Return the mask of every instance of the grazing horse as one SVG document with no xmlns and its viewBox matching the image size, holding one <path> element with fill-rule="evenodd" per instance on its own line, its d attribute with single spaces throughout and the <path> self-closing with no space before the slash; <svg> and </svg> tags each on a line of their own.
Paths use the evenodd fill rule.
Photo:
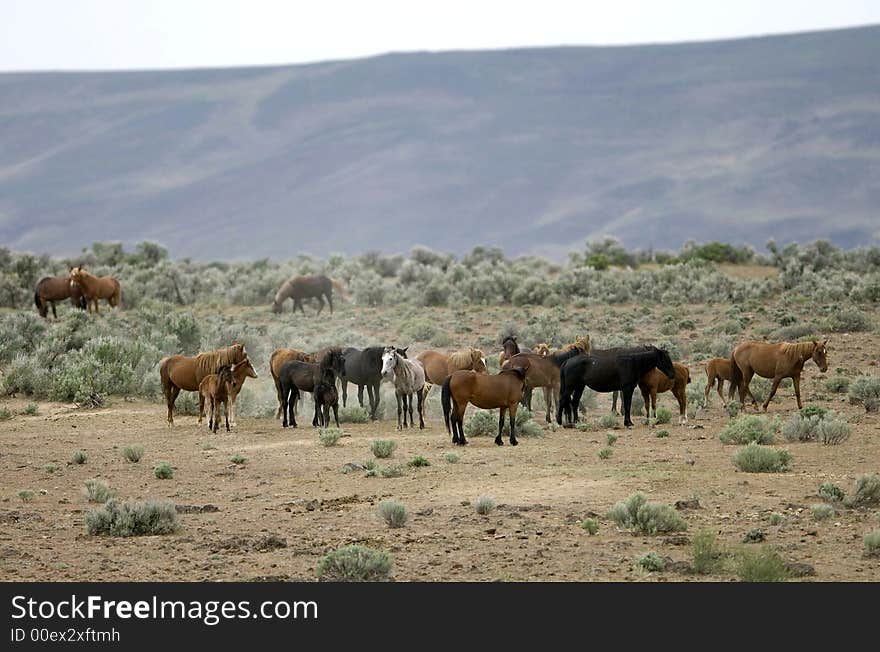
<svg viewBox="0 0 880 652">
<path fill-rule="evenodd" d="M 398 431 L 407 426 L 407 411 L 409 415 L 409 427 L 414 427 L 412 399 L 414 393 L 417 398 L 420 429 L 424 429 L 425 372 L 420 362 L 406 359 L 406 349 L 397 349 L 391 345 L 384 349 L 382 357 L 382 377 L 394 384 L 397 401 Z"/>
<path fill-rule="evenodd" d="M 472 370 L 478 373 L 486 374 L 487 370 L 485 357 L 482 350 L 474 348 L 467 348 L 448 355 L 439 352 L 430 350 L 420 353 L 416 358 L 424 366 L 427 382 L 436 385 L 442 384 L 446 378 L 456 371 L 463 370 Z"/>
<path fill-rule="evenodd" d="M 749 388 L 750 381 L 755 374 L 765 378 L 773 378 L 773 385 L 763 405 L 764 413 L 775 394 L 782 379 L 792 377 L 798 409 L 802 408 L 800 389 L 800 378 L 805 362 L 811 358 L 823 373 L 827 371 L 827 340 L 821 341 L 768 343 L 755 341 L 744 342 L 735 348 L 730 358 L 732 382 L 738 387 L 740 402 L 744 407 L 746 393 L 751 397 L 753 405 L 757 408 L 757 403 Z"/>
<path fill-rule="evenodd" d="M 99 299 L 106 299 L 111 307 L 118 307 L 121 302 L 121 286 L 118 280 L 114 277 L 109 276 L 97 277 L 88 272 L 81 267 L 75 267 L 70 270 L 70 281 L 79 285 L 83 296 L 86 300 L 90 312 L 93 305 L 96 313 L 99 313 Z"/>
<path fill-rule="evenodd" d="M 318 427 L 325 427 L 330 425 L 329 417 L 330 409 L 334 410 L 333 411 L 337 429 L 340 426 L 338 418 L 338 392 L 334 382 L 329 382 L 322 379 L 316 386 L 313 394 L 314 398 L 314 413 L 313 424 L 317 424 Z"/>
<path fill-rule="evenodd" d="M 218 370 L 216 374 L 210 374 L 204 377 L 199 385 L 199 414 L 198 423 L 201 424 L 205 415 L 205 402 L 209 403 L 209 429 L 216 433 L 219 426 L 219 416 L 220 404 L 224 406 L 226 432 L 230 432 L 229 415 L 229 399 L 236 386 L 234 374 L 235 366 L 223 365 Z"/>
<path fill-rule="evenodd" d="M 347 386 L 349 382 L 358 386 L 358 399 L 360 406 L 364 408 L 363 394 L 365 386 L 368 394 L 370 418 L 375 421 L 380 399 L 379 388 L 382 378 L 382 357 L 385 347 L 375 346 L 361 350 L 356 348 L 348 348 L 343 351 L 344 359 L 344 371 L 341 380 L 344 407 L 347 401 Z"/>
<path fill-rule="evenodd" d="M 705 388 L 704 397 L 705 403 L 708 408 L 709 402 L 709 394 L 717 379 L 717 392 L 722 402 L 726 407 L 726 402 L 723 393 L 723 389 L 724 381 L 730 381 L 728 400 L 732 400 L 738 387 L 733 383 L 732 374 L 732 367 L 730 358 L 711 358 L 706 364 L 707 383 Z"/>
<path fill-rule="evenodd" d="M 36 284 L 34 299 L 36 306 L 41 317 L 47 318 L 50 305 L 54 318 L 58 319 L 55 302 L 69 298 L 74 308 L 86 309 L 86 302 L 79 284 L 72 281 L 68 275 L 63 277 L 44 277 Z"/>
<path fill-rule="evenodd" d="M 317 364 L 313 364 L 295 360 L 289 361 L 282 365 L 278 373 L 284 404 L 282 412 L 283 420 L 283 427 L 296 427 L 295 414 L 296 404 L 302 391 L 314 393 L 317 385 L 322 382 L 330 383 L 335 385 L 336 378 L 344 373 L 344 358 L 342 352 L 339 348 L 331 348 L 326 351 Z M 317 426 L 317 417 L 313 421 L 313 426 Z"/>
<path fill-rule="evenodd" d="M 543 388 L 546 409 L 545 414 L 546 422 L 550 423 L 554 405 L 558 405 L 560 386 L 560 367 L 569 359 L 581 354 L 580 350 L 576 348 L 572 348 L 553 353 L 547 356 L 542 356 L 535 353 L 522 353 L 512 356 L 505 364 L 504 369 L 520 367 L 527 369 L 525 380 L 524 399 L 527 392 L 530 394 L 533 389 Z"/>
<path fill-rule="evenodd" d="M 294 360 L 311 363 L 316 363 L 316 359 L 315 354 L 307 353 L 298 349 L 282 348 L 278 348 L 270 355 L 270 371 L 276 390 L 279 405 L 276 414 L 276 419 L 281 417 L 283 405 L 283 401 L 280 382 L 278 378 L 278 374 L 283 364 L 289 361 Z"/>
<path fill-rule="evenodd" d="M 670 379 L 658 369 L 651 369 L 639 379 L 638 385 L 644 400 L 646 415 L 650 419 L 652 408 L 655 418 L 657 413 L 657 394 L 671 390 L 679 405 L 680 413 L 680 425 L 687 424 L 687 406 L 686 385 L 691 382 L 689 370 L 684 364 L 673 362 L 674 372 L 674 379 Z"/>
<path fill-rule="evenodd" d="M 471 370 L 454 372 L 444 380 L 442 387 L 441 400 L 447 432 L 452 434 L 453 443 L 459 445 L 467 444 L 463 428 L 463 419 L 468 402 L 482 409 L 500 408 L 499 429 L 495 442 L 499 446 L 503 445 L 502 434 L 504 423 L 505 411 L 509 411 L 510 431 L 509 441 L 514 447 L 518 444 L 515 434 L 515 421 L 517 407 L 522 397 L 527 369 L 521 366 L 502 370 L 496 375 L 481 374 Z"/>
<path fill-rule="evenodd" d="M 341 282 L 322 275 L 308 275 L 306 276 L 296 276 L 284 282 L 275 295 L 272 306 L 273 312 L 280 313 L 284 302 L 289 298 L 293 299 L 293 311 L 295 312 L 298 306 L 303 314 L 305 314 L 302 302 L 304 298 L 315 298 L 319 299 L 318 315 L 323 309 L 325 296 L 329 305 L 331 315 L 333 313 L 332 290 L 336 289 L 344 299 L 346 294 Z"/>
<path fill-rule="evenodd" d="M 244 345 L 236 343 L 231 346 L 221 348 L 213 351 L 200 353 L 193 357 L 178 355 L 165 357 L 160 362 L 159 368 L 163 392 L 167 405 L 167 420 L 169 425 L 173 425 L 173 406 L 180 391 L 198 391 L 201 382 L 205 376 L 215 373 L 222 365 L 232 365 L 243 361 L 247 356 Z M 235 398 L 231 401 L 232 423 L 235 426 Z"/>
<path fill-rule="evenodd" d="M 632 394 L 640 378 L 649 370 L 656 367 L 670 379 L 674 378 L 674 367 L 667 351 L 652 346 L 627 349 L 612 349 L 605 351 L 594 350 L 588 355 L 578 355 L 565 362 L 560 369 L 560 398 L 557 410 L 557 423 L 561 425 L 564 412 L 567 418 L 567 425 L 571 425 L 575 422 L 582 393 L 587 386 L 598 392 L 622 391 L 625 427 L 632 427 L 631 412 Z"/>
</svg>

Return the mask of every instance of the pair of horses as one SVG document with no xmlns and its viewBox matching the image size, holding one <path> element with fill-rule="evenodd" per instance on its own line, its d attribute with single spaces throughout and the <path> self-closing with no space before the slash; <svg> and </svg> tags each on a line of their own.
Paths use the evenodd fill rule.
<svg viewBox="0 0 880 652">
<path fill-rule="evenodd" d="M 57 320 L 57 314 L 55 302 L 70 299 L 72 304 L 75 308 L 99 311 L 98 303 L 99 299 L 106 299 L 112 308 L 121 304 L 121 286 L 117 279 L 111 276 L 97 277 L 80 267 L 71 268 L 68 277 L 44 277 L 37 283 L 35 290 L 34 301 L 40 315 L 46 319 L 50 306 L 54 316 Z"/>
<path fill-rule="evenodd" d="M 300 360 L 290 360 L 283 363 L 278 371 L 276 381 L 280 391 L 283 427 L 297 427 L 295 416 L 296 408 L 301 392 L 313 393 L 315 408 L 312 425 L 316 427 L 329 425 L 329 410 L 333 410 L 337 427 L 339 426 L 338 415 L 338 394 L 336 388 L 336 381 L 344 372 L 345 362 L 341 348 L 331 347 L 316 354 L 317 364 Z"/>
<path fill-rule="evenodd" d="M 272 305 L 273 312 L 281 313 L 284 302 L 288 299 L 293 299 L 293 313 L 298 307 L 304 315 L 303 299 L 312 298 L 317 298 L 319 302 L 317 313 L 319 316 L 325 305 L 324 300 L 326 298 L 331 314 L 333 313 L 332 290 L 337 290 L 343 298 L 346 298 L 346 292 L 340 281 L 332 279 L 324 275 L 299 275 L 284 282 L 279 289 L 274 298 Z"/>
<path fill-rule="evenodd" d="M 222 404 L 224 411 L 226 432 L 230 432 L 229 411 L 229 399 L 237 396 L 244 379 L 249 376 L 256 377 L 256 373 L 249 361 L 246 359 L 241 363 L 230 365 L 222 365 L 215 374 L 210 374 L 203 378 L 199 385 L 199 414 L 198 423 L 202 424 L 206 411 L 206 405 L 209 411 L 209 419 L 208 428 L 216 433 L 219 427 L 219 410 Z"/>
</svg>

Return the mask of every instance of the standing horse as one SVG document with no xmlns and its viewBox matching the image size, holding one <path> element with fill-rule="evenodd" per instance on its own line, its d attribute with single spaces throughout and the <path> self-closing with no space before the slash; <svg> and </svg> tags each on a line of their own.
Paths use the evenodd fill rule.
<svg viewBox="0 0 880 652">
<path fill-rule="evenodd" d="M 527 379 L 526 387 L 523 394 L 522 405 L 532 412 L 532 399 L 533 389 L 539 387 L 545 387 L 545 402 L 547 422 L 550 422 L 551 407 L 547 400 L 550 395 L 558 401 L 559 394 L 558 387 L 559 382 L 558 375 L 558 369 L 564 361 L 576 354 L 587 354 L 591 352 L 590 336 L 576 336 L 575 341 L 552 353 L 557 354 L 556 372 L 547 365 L 540 365 L 541 373 L 533 373 L 531 379 Z M 551 355 L 551 351 L 547 343 L 540 343 L 535 346 L 534 354 L 540 357 L 545 358 Z M 509 363 L 505 361 L 500 368 L 505 368 Z M 554 377 L 551 381 L 549 376 L 552 371 Z M 554 391 L 550 393 L 547 389 L 551 387 Z M 528 353 L 528 349 L 524 349 L 522 353 Z M 542 383 L 537 385 L 535 381 Z"/>
<path fill-rule="evenodd" d="M 242 361 L 234 365 L 233 370 L 236 382 L 230 394 L 230 405 L 232 406 L 231 415 L 231 423 L 234 428 L 237 424 L 237 415 L 236 406 L 237 397 L 243 388 L 246 378 L 252 378 L 257 379 L 258 375 L 248 357 L 246 356 Z"/>
<path fill-rule="evenodd" d="M 313 424 L 317 424 L 318 427 L 326 427 L 330 425 L 329 416 L 330 410 L 333 410 L 335 420 L 337 429 L 340 426 L 338 418 L 338 392 L 336 388 L 335 383 L 322 379 L 315 387 L 313 394 L 314 400 L 314 413 Z"/>
<path fill-rule="evenodd" d="M 707 383 L 705 388 L 704 397 L 706 408 L 709 404 L 709 394 L 717 379 L 717 392 L 724 406 L 726 406 L 726 402 L 723 393 L 723 389 L 724 381 L 730 381 L 728 400 L 732 400 L 738 387 L 733 383 L 732 374 L 732 366 L 730 358 L 713 358 L 707 361 L 705 370 L 707 375 Z"/>
<path fill-rule="evenodd" d="M 284 363 L 278 373 L 284 404 L 282 412 L 283 420 L 283 427 L 296 427 L 295 414 L 295 408 L 301 391 L 313 393 L 317 385 L 322 382 L 327 382 L 335 385 L 336 378 L 344 372 L 344 358 L 342 352 L 339 348 L 330 348 L 320 359 L 318 365 L 294 360 Z M 313 426 L 317 426 L 317 417 L 313 421 Z"/>
<path fill-rule="evenodd" d="M 420 429 L 424 429 L 425 370 L 418 361 L 412 361 L 405 358 L 406 349 L 397 349 L 392 346 L 384 348 L 382 359 L 382 377 L 394 384 L 397 401 L 398 431 L 407 426 L 407 411 L 409 415 L 409 426 L 414 428 L 412 400 L 413 394 L 417 395 L 418 411 L 420 419 Z M 401 424 L 401 414 L 403 418 Z"/>
<path fill-rule="evenodd" d="M 36 306 L 41 317 L 47 318 L 49 306 L 51 306 L 54 318 L 58 319 L 55 302 L 69 298 L 73 307 L 86 310 L 86 302 L 79 284 L 71 280 L 69 276 L 62 277 L 44 277 L 36 284 L 34 299 Z"/>
<path fill-rule="evenodd" d="M 750 381 L 755 374 L 765 378 L 773 378 L 773 385 L 763 405 L 763 411 L 766 412 L 769 404 L 775 394 L 782 379 L 792 377 L 798 409 L 802 408 L 800 389 L 800 378 L 805 362 L 812 359 L 823 374 L 827 369 L 827 339 L 821 342 L 815 341 L 792 343 L 787 342 L 771 343 L 752 341 L 743 342 L 735 348 L 730 358 L 732 382 L 738 387 L 740 402 L 744 407 L 746 393 L 751 397 L 753 405 L 757 408 L 757 403 L 749 388 Z"/>
<path fill-rule="evenodd" d="M 510 431 L 509 441 L 514 447 L 518 444 L 515 434 L 515 420 L 517 408 L 522 396 L 527 368 L 516 367 L 502 370 L 496 375 L 481 374 L 474 371 L 456 371 L 445 379 L 442 386 L 441 400 L 447 432 L 452 434 L 453 443 L 459 445 L 467 445 L 463 427 L 463 419 L 468 402 L 482 409 L 500 408 L 499 429 L 495 442 L 499 446 L 503 445 L 502 434 L 505 416 L 505 411 L 509 411 Z"/>
<path fill-rule="evenodd" d="M 368 394 L 370 418 L 375 421 L 380 399 L 379 388 L 382 378 L 382 358 L 384 347 L 377 346 L 366 348 L 362 350 L 355 348 L 348 348 L 343 351 L 344 359 L 344 372 L 341 377 L 343 400 L 343 407 L 347 401 L 347 383 L 352 383 L 358 385 L 358 399 L 360 406 L 364 408 L 363 394 L 365 386 Z"/>
<path fill-rule="evenodd" d="M 345 291 L 340 281 L 329 278 L 323 275 L 308 275 L 306 276 L 296 276 L 284 282 L 274 297 L 272 308 L 273 312 L 280 313 L 284 302 L 289 298 L 293 299 L 293 311 L 295 312 L 298 306 L 303 314 L 305 314 L 302 302 L 304 298 L 315 298 L 319 299 L 318 315 L 323 309 L 325 296 L 329 305 L 331 315 L 333 313 L 332 290 L 336 289 L 344 299 L 346 295 Z"/>
<path fill-rule="evenodd" d="M 173 409 L 175 401 L 181 390 L 190 391 L 198 391 L 200 383 L 205 376 L 215 373 L 223 365 L 232 365 L 243 361 L 247 356 L 244 345 L 237 343 L 230 346 L 221 348 L 213 351 L 200 353 L 193 357 L 178 355 L 165 357 L 160 362 L 159 369 L 163 392 L 167 405 L 167 419 L 169 426 L 173 424 Z M 235 426 L 235 399 L 231 401 L 232 415 L 232 425 Z"/>
<path fill-rule="evenodd" d="M 581 354 L 579 349 L 572 348 L 544 356 L 534 353 L 522 353 L 512 356 L 505 364 L 504 369 L 520 367 L 527 369 L 523 398 L 525 402 L 526 393 L 531 394 L 532 390 L 538 388 L 543 388 L 544 392 L 546 422 L 550 423 L 554 405 L 558 405 L 560 386 L 560 367 L 569 359 Z M 525 405 L 530 409 L 530 405 Z"/>
<path fill-rule="evenodd" d="M 278 348 L 270 355 L 270 371 L 276 390 L 279 405 L 276 414 L 276 419 L 281 417 L 281 413 L 283 408 L 283 401 L 280 382 L 278 378 L 278 374 L 283 364 L 289 361 L 294 360 L 311 363 L 315 363 L 316 359 L 315 355 L 297 349 L 283 348 Z"/>
<path fill-rule="evenodd" d="M 687 406 L 686 385 L 691 382 L 689 369 L 684 365 L 675 361 L 673 365 L 675 372 L 674 379 L 670 379 L 663 373 L 657 369 L 652 369 L 642 376 L 638 383 L 645 404 L 646 416 L 650 419 L 652 408 L 655 418 L 657 413 L 657 394 L 671 390 L 679 405 L 680 411 L 680 425 L 687 424 Z"/>
<path fill-rule="evenodd" d="M 70 280 L 79 285 L 88 305 L 89 313 L 93 305 L 95 312 L 99 314 L 99 299 L 106 299 L 111 307 L 118 307 L 121 302 L 121 286 L 118 280 L 111 276 L 97 277 L 88 272 L 81 267 L 75 267 L 70 270 Z"/>
<path fill-rule="evenodd" d="M 435 351 L 429 350 L 421 353 L 415 358 L 424 366 L 427 382 L 437 385 L 442 384 L 449 375 L 459 370 L 471 370 L 483 374 L 487 373 L 486 359 L 482 350 L 471 347 L 467 349 L 463 349 L 448 355 Z"/>
<path fill-rule="evenodd" d="M 631 412 L 632 394 L 640 378 L 649 370 L 656 367 L 670 379 L 674 379 L 674 367 L 667 351 L 652 346 L 627 349 L 612 349 L 605 352 L 595 350 L 589 355 L 578 355 L 565 362 L 560 369 L 560 400 L 557 409 L 557 423 L 561 425 L 563 413 L 567 416 L 567 425 L 573 424 L 577 418 L 578 408 L 583 391 L 588 386 L 596 392 L 611 392 L 617 390 L 622 392 L 625 427 L 632 427 Z"/>
<path fill-rule="evenodd" d="M 199 385 L 199 411 L 198 423 L 201 424 L 205 415 L 205 404 L 208 403 L 209 411 L 209 430 L 217 433 L 219 426 L 219 418 L 220 404 L 224 406 L 226 432 L 230 432 L 229 415 L 229 399 L 236 386 L 234 374 L 235 366 L 223 365 L 218 369 L 216 374 L 210 374 L 204 377 Z"/>
</svg>

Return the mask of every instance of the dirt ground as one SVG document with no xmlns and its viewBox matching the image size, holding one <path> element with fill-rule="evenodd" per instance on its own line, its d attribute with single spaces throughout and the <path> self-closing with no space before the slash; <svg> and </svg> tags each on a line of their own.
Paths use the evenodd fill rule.
<svg viewBox="0 0 880 652">
<path fill-rule="evenodd" d="M 298 429 L 283 429 L 274 418 L 241 418 L 234 432 L 211 434 L 191 416 L 179 415 L 173 428 L 166 427 L 163 405 L 116 398 L 107 409 L 90 410 L 41 401 L 36 416 L 23 415 L 28 398 L 0 398 L 0 404 L 16 416 L 0 424 L 0 579 L 35 581 L 185 580 L 314 580 L 317 561 L 329 551 L 345 544 L 360 543 L 392 551 L 396 581 L 625 581 L 734 581 L 732 569 L 704 577 L 674 570 L 649 574 L 636 566 L 635 557 L 651 550 L 682 563 L 691 559 L 690 541 L 701 528 L 714 531 L 725 548 L 738 549 L 745 534 L 759 528 L 787 561 L 809 565 L 816 573 L 803 576 L 806 581 L 880 581 L 880 558 L 863 555 L 863 535 L 879 527 L 877 509 L 845 510 L 828 520 L 814 521 L 809 506 L 820 501 L 817 486 L 829 480 L 850 493 L 859 474 L 880 472 L 879 418 L 823 389 L 817 367 L 808 362 L 803 381 L 804 399 L 845 414 L 854 428 L 851 437 L 839 446 L 776 441 L 794 455 L 791 470 L 782 474 L 739 473 L 730 461 L 737 447 L 722 444 L 716 435 L 729 418 L 714 393 L 711 407 L 686 426 L 677 425 L 677 408 L 671 425 L 650 427 L 639 417 L 633 430 L 617 429 L 611 458 L 599 459 L 608 428 L 586 432 L 568 429 L 546 430 L 543 437 L 521 438 L 519 447 L 495 446 L 491 437 L 472 437 L 467 448 L 453 446 L 438 415 L 431 413 L 426 430 L 396 431 L 394 419 L 367 424 L 344 424 L 345 437 L 334 447 L 321 446 L 305 410 Z M 82 489 L 89 478 L 103 478 L 126 499 L 170 499 L 178 505 L 181 528 L 178 534 L 124 539 L 86 535 L 83 516 L 91 508 Z M 605 515 L 610 506 L 639 490 L 660 503 L 697 500 L 698 505 L 680 509 L 689 527 L 682 535 L 639 536 L 618 529 Z M 877 334 L 835 334 L 829 346 L 829 371 L 876 373 Z M 372 459 L 368 444 L 372 438 L 394 438 L 399 445 L 391 460 L 378 460 L 380 466 L 405 463 L 420 454 L 431 466 L 407 469 L 401 478 L 365 477 L 364 471 L 342 472 L 343 465 Z M 376 504 L 387 497 L 404 502 L 411 516 L 405 528 L 389 529 L 377 515 Z M 770 406 L 769 414 L 787 416 L 796 407 L 789 387 Z M 487 516 L 478 515 L 472 504 L 482 495 L 493 496 L 498 506 Z M 126 462 L 121 450 L 134 442 L 146 447 L 140 463 Z M 156 479 L 152 467 L 164 459 L 175 467 L 173 480 Z M 586 417 L 593 420 L 608 412 L 611 397 L 604 395 Z M 600 531 L 592 537 L 579 524 L 590 515 L 599 517 Z M 89 454 L 85 465 L 70 462 L 77 449 Z M 25 503 L 17 494 L 24 489 L 34 490 L 34 500 Z M 458 464 L 444 460 L 448 451 L 461 455 Z M 258 382 L 271 383 L 263 363 Z M 674 399 L 666 393 L 660 403 L 673 409 Z M 231 463 L 235 453 L 248 458 L 244 464 Z M 779 525 L 769 523 L 773 512 L 783 515 Z M 699 364 L 690 364 L 694 378 L 703 373 Z M 667 439 L 654 436 L 661 427 L 670 431 Z"/>
</svg>

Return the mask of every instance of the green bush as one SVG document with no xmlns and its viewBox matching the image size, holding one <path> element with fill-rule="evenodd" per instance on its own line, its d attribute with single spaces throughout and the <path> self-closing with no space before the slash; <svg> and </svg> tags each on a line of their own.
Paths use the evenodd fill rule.
<svg viewBox="0 0 880 652">
<path fill-rule="evenodd" d="M 404 526 L 408 518 L 407 512 L 403 504 L 394 500 L 382 500 L 378 506 L 378 512 L 380 516 L 390 528 L 398 528 Z"/>
<path fill-rule="evenodd" d="M 598 457 L 603 460 L 611 457 L 613 453 L 613 449 L 610 447 L 605 447 L 598 452 Z"/>
<path fill-rule="evenodd" d="M 618 427 L 618 416 L 614 414 L 608 413 L 600 417 L 598 421 L 599 426 L 603 428 L 614 428 Z"/>
<path fill-rule="evenodd" d="M 31 490 L 21 490 L 17 492 L 17 496 L 19 497 L 22 502 L 32 502 L 35 496 L 35 492 Z"/>
<path fill-rule="evenodd" d="M 341 438 L 343 434 L 342 430 L 338 428 L 320 428 L 318 436 L 321 445 L 327 447 L 335 446 Z"/>
<path fill-rule="evenodd" d="M 619 437 L 615 434 L 610 432 L 606 434 L 606 441 L 608 445 L 608 446 L 612 446 L 617 442 L 618 438 Z"/>
<path fill-rule="evenodd" d="M 819 439 L 823 444 L 830 445 L 836 445 L 848 439 L 852 430 L 846 420 L 830 414 L 820 421 L 818 429 L 818 435 Z"/>
<path fill-rule="evenodd" d="M 719 434 L 719 439 L 726 444 L 746 444 L 750 443 L 771 444 L 775 441 L 773 424 L 765 417 L 756 415 L 745 415 L 729 422 Z"/>
<path fill-rule="evenodd" d="M 655 437 L 660 438 L 667 438 L 669 435 L 669 431 L 665 429 L 660 429 L 662 430 L 658 430 L 655 434 Z"/>
<path fill-rule="evenodd" d="M 851 404 L 860 404 L 864 406 L 870 411 L 875 408 L 878 401 L 880 401 L 880 379 L 870 376 L 863 375 L 854 379 L 850 385 L 848 394 Z"/>
<path fill-rule="evenodd" d="M 640 493 L 631 495 L 627 500 L 618 503 L 608 512 L 608 518 L 621 527 L 639 533 L 651 535 L 661 533 L 683 531 L 687 529 L 687 524 L 670 505 L 649 503 L 644 495 Z"/>
<path fill-rule="evenodd" d="M 829 502 L 842 502 L 845 497 L 844 491 L 834 484 L 826 481 L 819 486 L 818 493 L 823 499 Z"/>
<path fill-rule="evenodd" d="M 854 307 L 849 308 L 835 309 L 827 321 L 828 330 L 835 333 L 848 332 L 862 332 L 871 330 L 873 326 L 872 321 L 868 315 L 859 309 Z"/>
<path fill-rule="evenodd" d="M 474 504 L 475 510 L 478 514 L 485 515 L 489 514 L 494 509 L 496 504 L 494 499 L 489 496 L 480 496 Z"/>
<path fill-rule="evenodd" d="M 85 482 L 84 489 L 89 502 L 100 503 L 105 503 L 109 500 L 116 497 L 117 491 L 109 486 L 105 481 L 98 479 L 90 479 Z"/>
<path fill-rule="evenodd" d="M 815 416 L 822 418 L 824 418 L 829 411 L 825 408 L 815 404 L 808 404 L 799 410 L 800 415 L 807 418 Z"/>
<path fill-rule="evenodd" d="M 168 462 L 160 461 L 154 468 L 154 473 L 156 478 L 161 479 L 169 479 L 173 478 L 174 471 L 172 466 Z"/>
<path fill-rule="evenodd" d="M 599 527 L 599 523 L 598 519 L 591 517 L 587 517 L 582 520 L 581 526 L 588 534 L 592 536 L 598 533 Z"/>
<path fill-rule="evenodd" d="M 498 421 L 499 417 L 496 411 L 481 410 L 477 409 L 464 424 L 464 430 L 467 437 L 486 436 L 494 437 L 498 435 Z M 543 436 L 543 430 L 532 418 L 532 412 L 521 406 L 517 411 L 515 419 L 517 434 L 526 437 Z M 502 436 L 509 436 L 509 416 L 506 415 L 504 425 L 501 431 Z"/>
<path fill-rule="evenodd" d="M 814 520 L 825 520 L 832 517 L 837 513 L 834 507 L 826 503 L 815 503 L 810 506 L 810 511 Z"/>
<path fill-rule="evenodd" d="M 461 457 L 457 454 L 452 452 L 448 452 L 444 454 L 444 460 L 449 463 L 454 464 L 460 462 Z"/>
<path fill-rule="evenodd" d="M 876 474 L 868 475 L 862 475 L 857 478 L 855 491 L 846 499 L 844 504 L 848 507 L 861 507 L 880 503 L 880 475 Z"/>
<path fill-rule="evenodd" d="M 126 460 L 133 463 L 137 463 L 141 458 L 144 452 L 144 446 L 137 444 L 126 446 L 123 450 L 123 454 Z"/>
<path fill-rule="evenodd" d="M 738 451 L 732 458 L 734 464 L 739 470 L 750 473 L 781 472 L 788 470 L 792 458 L 788 451 L 761 446 L 755 443 L 751 443 Z"/>
<path fill-rule="evenodd" d="M 317 574 L 320 581 L 351 582 L 386 581 L 390 578 L 392 567 L 392 559 L 388 553 L 360 545 L 349 545 L 330 552 L 319 561 L 317 568 Z"/>
<path fill-rule="evenodd" d="M 35 403 L 28 403 L 24 410 L 22 414 L 29 416 L 34 416 L 38 414 L 38 405 Z"/>
<path fill-rule="evenodd" d="M 646 571 L 651 572 L 663 572 L 666 568 L 666 559 L 657 553 L 652 551 L 638 557 L 636 561 L 639 566 Z"/>
<path fill-rule="evenodd" d="M 370 420 L 369 411 L 365 408 L 358 405 L 353 406 L 348 406 L 339 408 L 339 419 L 340 423 L 368 423 Z"/>
<path fill-rule="evenodd" d="M 692 567 L 694 571 L 699 574 L 709 574 L 717 570 L 720 566 L 723 554 L 717 543 L 716 536 L 714 532 L 707 530 L 702 530 L 694 535 L 692 546 Z"/>
<path fill-rule="evenodd" d="M 408 466 L 415 468 L 421 467 L 425 467 L 430 466 L 429 460 L 423 456 L 418 455 L 408 462 Z"/>
<path fill-rule="evenodd" d="M 247 462 L 247 458 L 241 454 L 237 453 L 232 456 L 230 460 L 233 464 L 239 465 L 243 465 Z"/>
<path fill-rule="evenodd" d="M 385 478 L 391 478 L 404 476 L 405 468 L 407 468 L 403 465 L 391 465 L 393 466 L 382 467 L 378 469 L 378 474 Z"/>
<path fill-rule="evenodd" d="M 380 458 L 382 459 L 391 457 L 397 446 L 396 440 L 377 440 L 370 441 L 370 450 L 376 458 Z"/>
<path fill-rule="evenodd" d="M 770 524 L 776 526 L 782 524 L 785 520 L 782 514 L 774 512 L 770 516 L 769 520 Z"/>
<path fill-rule="evenodd" d="M 5 408 L 0 408 L 0 421 L 4 421 L 12 419 L 12 415 L 11 411 Z"/>
<path fill-rule="evenodd" d="M 175 505 L 171 501 L 119 502 L 111 498 L 103 506 L 88 512 L 85 517 L 86 528 L 89 535 L 106 534 L 112 536 L 127 537 L 132 536 L 170 534 L 179 529 Z"/>
<path fill-rule="evenodd" d="M 656 414 L 656 424 L 667 424 L 671 422 L 672 418 L 672 412 L 668 408 L 662 407 L 658 407 Z"/>
<path fill-rule="evenodd" d="M 84 464 L 88 460 L 88 456 L 85 452 L 80 450 L 75 452 L 72 457 L 72 462 L 75 464 Z"/>
<path fill-rule="evenodd" d="M 826 390 L 833 393 L 847 393 L 850 387 L 850 380 L 844 376 L 837 375 L 827 378 L 824 384 Z"/>
<path fill-rule="evenodd" d="M 744 582 L 778 582 L 785 581 L 789 574 L 785 563 L 776 551 L 766 545 L 756 549 L 752 548 L 743 548 L 736 557 L 735 571 L 740 580 Z"/>
<path fill-rule="evenodd" d="M 43 470 L 50 474 L 51 474 L 55 473 L 59 468 L 58 464 L 53 463 L 49 463 L 49 464 L 44 465 Z"/>
<path fill-rule="evenodd" d="M 870 556 L 876 556 L 880 555 L 880 530 L 876 530 L 864 536 L 864 543 L 865 553 Z"/>
</svg>

